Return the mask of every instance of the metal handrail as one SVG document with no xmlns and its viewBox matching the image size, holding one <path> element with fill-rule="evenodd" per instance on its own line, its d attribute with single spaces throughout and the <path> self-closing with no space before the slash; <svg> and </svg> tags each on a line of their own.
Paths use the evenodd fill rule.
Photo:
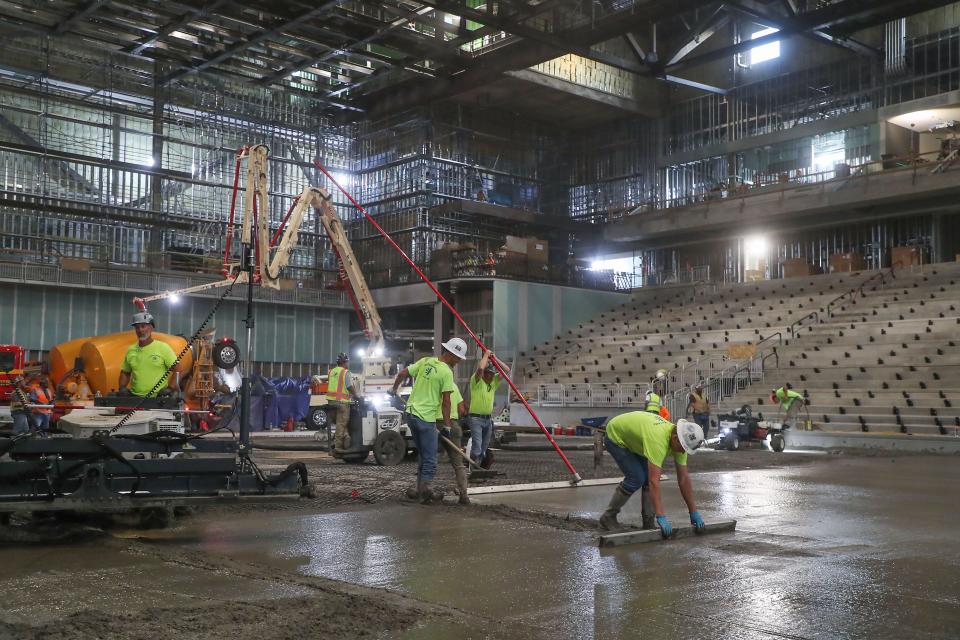
<svg viewBox="0 0 960 640">
<path fill-rule="evenodd" d="M 820 318 L 819 311 L 813 311 L 792 323 L 788 328 L 791 338 L 796 338 L 796 331 L 803 322 L 809 318 L 815 317 L 818 325 L 820 322 Z"/>
<path fill-rule="evenodd" d="M 766 342 L 776 337 L 778 340 L 777 344 L 782 346 L 783 342 L 783 337 L 782 332 L 778 331 L 763 339 L 757 343 L 756 347 L 759 351 L 761 346 Z"/>
<path fill-rule="evenodd" d="M 847 297 L 854 299 L 857 294 L 864 296 L 863 288 L 870 282 L 875 279 L 880 278 L 882 284 L 885 284 L 886 280 L 882 269 L 879 272 L 869 277 L 855 287 L 831 300 L 826 306 L 826 314 L 828 318 L 832 317 L 831 308 L 837 302 Z M 895 278 L 894 268 L 890 266 L 890 274 L 891 278 Z"/>
</svg>

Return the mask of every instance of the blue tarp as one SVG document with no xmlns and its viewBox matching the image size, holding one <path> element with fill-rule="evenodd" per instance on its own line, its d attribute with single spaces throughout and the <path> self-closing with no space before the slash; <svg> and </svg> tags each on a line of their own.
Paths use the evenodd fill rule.
<svg viewBox="0 0 960 640">
<path fill-rule="evenodd" d="M 275 391 L 276 421 L 275 425 L 281 427 L 285 425 L 289 417 L 293 417 L 294 422 L 305 421 L 309 410 L 310 386 L 310 377 L 299 378 L 284 377 L 280 378 L 274 378 L 270 380 Z"/>
</svg>

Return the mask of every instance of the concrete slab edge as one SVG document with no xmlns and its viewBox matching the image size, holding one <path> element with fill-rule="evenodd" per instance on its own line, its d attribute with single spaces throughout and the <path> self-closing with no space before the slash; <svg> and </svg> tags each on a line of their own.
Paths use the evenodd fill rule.
<svg viewBox="0 0 960 640">
<path fill-rule="evenodd" d="M 787 431 L 786 443 L 787 449 L 868 449 L 940 454 L 960 454 L 960 437 L 932 435 L 910 435 L 885 432 L 795 431 Z"/>
<path fill-rule="evenodd" d="M 622 481 L 622 477 L 615 478 L 589 479 L 580 481 L 577 485 L 573 485 L 568 481 L 559 481 L 506 485 L 477 487 L 472 487 L 468 489 L 468 495 L 475 495 L 528 491 L 566 488 L 573 488 L 587 486 L 600 486 L 617 484 Z"/>
<path fill-rule="evenodd" d="M 663 540 L 662 534 L 658 528 L 602 535 L 598 537 L 598 543 L 601 548 L 621 546 L 625 545 Z M 675 527 L 673 535 L 668 539 L 672 540 L 715 533 L 730 532 L 734 531 L 736 527 L 736 520 L 726 520 L 707 524 L 703 531 L 697 533 L 691 525 L 683 525 Z"/>
</svg>

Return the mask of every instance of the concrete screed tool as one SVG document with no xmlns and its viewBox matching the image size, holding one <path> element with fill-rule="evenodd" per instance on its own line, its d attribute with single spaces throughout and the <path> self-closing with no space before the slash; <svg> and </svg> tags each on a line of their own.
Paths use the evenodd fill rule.
<svg viewBox="0 0 960 640">
<path fill-rule="evenodd" d="M 649 529 L 628 531 L 598 536 L 598 543 L 601 548 L 613 547 L 646 542 L 652 542 L 666 539 L 668 540 L 716 533 L 733 532 L 736 527 L 736 520 L 726 520 L 709 523 L 698 533 L 692 525 L 683 525 L 674 527 L 671 536 L 664 538 L 660 529 Z"/>
</svg>

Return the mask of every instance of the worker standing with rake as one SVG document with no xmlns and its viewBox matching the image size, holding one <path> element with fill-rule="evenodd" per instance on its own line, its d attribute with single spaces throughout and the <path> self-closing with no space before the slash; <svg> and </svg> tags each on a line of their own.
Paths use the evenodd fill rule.
<svg viewBox="0 0 960 640">
<path fill-rule="evenodd" d="M 452 430 L 452 394 L 456 388 L 452 368 L 467 357 L 467 346 L 463 339 L 453 338 L 442 344 L 443 351 L 439 357 L 425 357 L 398 372 L 393 385 L 392 394 L 396 395 L 399 384 L 409 376 L 414 378 L 414 385 L 406 404 L 407 420 L 418 451 L 418 466 L 416 494 L 424 505 L 434 501 L 433 481 L 437 470 L 438 436 L 437 422 L 441 422 L 445 428 Z"/>
</svg>

